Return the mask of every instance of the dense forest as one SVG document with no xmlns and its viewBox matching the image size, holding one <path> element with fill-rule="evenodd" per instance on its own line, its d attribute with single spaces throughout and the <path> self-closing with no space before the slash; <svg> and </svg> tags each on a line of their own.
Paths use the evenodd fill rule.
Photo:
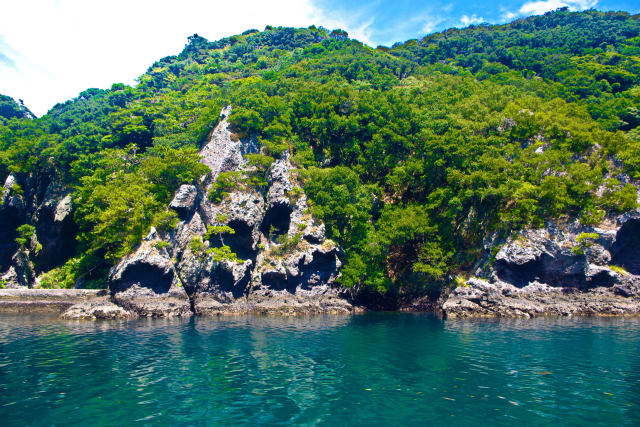
<svg viewBox="0 0 640 427">
<path fill-rule="evenodd" d="M 256 136 L 261 144 L 260 154 L 251 155 L 259 176 L 241 183 L 261 189 L 268 165 L 288 150 L 303 182 L 312 214 L 325 222 L 328 235 L 345 250 L 341 284 L 347 287 L 396 293 L 434 290 L 470 270 L 483 253 L 483 242 L 489 234 L 506 236 L 520 228 L 541 226 L 545 221 L 578 218 L 584 224 L 597 224 L 607 215 L 637 208 L 636 179 L 640 179 L 640 17 L 618 12 L 560 10 L 502 25 L 454 29 L 387 47 L 371 48 L 349 37 L 344 31 L 312 27 L 302 29 L 269 27 L 212 42 L 193 34 L 181 54 L 160 59 L 145 72 L 134 87 L 116 83 L 109 90 L 89 89 L 64 104 L 56 104 L 44 117 L 36 118 L 22 105 L 0 97 L 0 180 L 12 174 L 39 184 L 54 181 L 73 190 L 74 218 L 77 228 L 76 255 L 42 274 L 41 285 L 72 287 L 82 277 L 86 286 L 104 286 L 107 269 L 138 244 L 151 226 L 167 230 L 178 220 L 166 207 L 178 187 L 203 175 L 205 168 L 198 160 L 198 150 L 218 121 L 221 107 L 234 105 L 231 120 L 235 134 Z M 16 245 L 29 246 L 34 230 L 30 223 L 16 228 Z M 222 175 L 220 186 L 240 184 Z"/>
</svg>

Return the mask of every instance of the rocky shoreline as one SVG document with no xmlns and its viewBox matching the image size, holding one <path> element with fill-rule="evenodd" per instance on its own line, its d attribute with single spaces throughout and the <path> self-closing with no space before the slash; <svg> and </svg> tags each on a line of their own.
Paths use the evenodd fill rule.
<svg viewBox="0 0 640 427">
<path fill-rule="evenodd" d="M 180 186 L 168 207 L 179 219 L 177 225 L 164 230 L 152 229 L 135 250 L 121 259 L 109 274 L 107 291 L 27 289 L 37 287 L 38 282 L 23 251 L 5 247 L 4 257 L 12 260 L 8 269 L 0 277 L 3 286 L 16 289 L 0 289 L 0 312 L 55 312 L 67 319 L 124 319 L 142 317 L 175 317 L 250 314 L 274 314 L 283 315 L 360 313 L 368 309 L 437 312 L 449 318 L 492 317 L 530 317 L 546 315 L 640 315 L 640 210 L 606 218 L 597 225 L 583 225 L 576 219 L 547 223 L 544 228 L 524 230 L 509 237 L 490 235 L 485 241 L 484 254 L 472 270 L 451 280 L 456 286 L 443 289 L 440 295 L 386 296 L 375 294 L 364 295 L 341 288 L 337 281 L 341 273 L 342 248 L 325 236 L 325 225 L 310 215 L 304 191 L 287 153 L 271 164 L 266 175 L 266 184 L 260 192 L 242 182 L 257 171 L 245 158 L 257 152 L 257 143 L 249 137 L 240 138 L 233 133 L 227 120 L 232 107 L 222 109 L 220 121 L 200 151 L 202 161 L 211 171 L 196 182 Z M 43 242 L 40 257 L 53 264 L 74 248 L 70 239 L 73 205 L 70 195 L 51 184 L 42 206 L 26 208 L 21 197 L 15 197 L 11 175 L 3 189 L 2 218 L 8 230 L 19 216 L 33 211 L 39 241 Z M 238 181 L 225 192 L 215 185 L 221 173 Z M 238 256 L 218 256 L 224 247 Z"/>
<path fill-rule="evenodd" d="M 66 320 L 132 319 L 150 317 L 155 318 L 199 316 L 204 317 L 232 315 L 264 315 L 293 316 L 323 314 L 358 314 L 377 310 L 354 304 L 346 298 L 339 297 L 291 295 L 287 297 L 267 297 L 262 300 L 247 300 L 230 304 L 223 304 L 210 299 L 195 303 L 173 295 L 137 295 L 134 305 L 122 299 L 114 299 L 107 290 L 81 290 L 5 289 L 0 291 L 0 313 L 27 315 L 32 314 L 57 315 Z M 423 297 L 395 307 L 392 311 L 411 312 L 432 312 L 449 319 L 464 318 L 530 318 L 542 316 L 640 316 L 640 298 L 636 296 L 627 296 L 622 292 L 608 288 L 598 287 L 585 292 L 570 288 L 551 287 L 545 284 L 533 283 L 521 289 L 505 282 L 491 283 L 482 279 L 472 278 L 464 285 L 445 293 L 437 302 Z"/>
</svg>

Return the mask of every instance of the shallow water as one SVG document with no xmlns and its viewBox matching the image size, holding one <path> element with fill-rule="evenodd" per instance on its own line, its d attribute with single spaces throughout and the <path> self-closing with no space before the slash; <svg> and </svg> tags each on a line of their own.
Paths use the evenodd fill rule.
<svg viewBox="0 0 640 427">
<path fill-rule="evenodd" d="M 0 425 L 346 425 L 512 425 L 516 421 L 522 425 L 640 425 L 640 318 L 593 319 L 575 318 L 497 321 L 444 321 L 432 316 L 384 313 L 344 317 L 336 316 L 301 318 L 254 317 L 177 320 L 146 320 L 122 322 L 68 322 L 38 317 L 0 316 Z"/>
</svg>

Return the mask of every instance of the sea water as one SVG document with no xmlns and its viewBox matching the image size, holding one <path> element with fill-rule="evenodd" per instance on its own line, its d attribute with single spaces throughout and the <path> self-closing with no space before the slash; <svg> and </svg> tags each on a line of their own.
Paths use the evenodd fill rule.
<svg viewBox="0 0 640 427">
<path fill-rule="evenodd" d="M 45 317 L 0 316 L 0 426 L 223 425 L 325 425 L 330 426 L 423 425 L 640 425 L 640 318 L 551 318 L 512 320 L 443 320 L 431 315 L 384 313 L 351 316 L 198 318 L 171 320 L 101 321 L 63 321 Z"/>
</svg>

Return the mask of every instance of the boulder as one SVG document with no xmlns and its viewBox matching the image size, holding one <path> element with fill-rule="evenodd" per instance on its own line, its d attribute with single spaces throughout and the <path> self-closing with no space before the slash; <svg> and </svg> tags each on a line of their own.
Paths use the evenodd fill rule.
<svg viewBox="0 0 640 427">
<path fill-rule="evenodd" d="M 183 219 L 190 217 L 194 211 L 198 197 L 198 188 L 194 185 L 185 184 L 180 186 L 170 204 L 169 207 L 177 212 L 180 218 Z"/>
<path fill-rule="evenodd" d="M 69 307 L 65 312 L 61 314 L 61 318 L 67 320 L 111 320 L 128 319 L 137 318 L 136 314 L 128 311 L 105 298 L 105 299 L 84 302 Z"/>
</svg>

